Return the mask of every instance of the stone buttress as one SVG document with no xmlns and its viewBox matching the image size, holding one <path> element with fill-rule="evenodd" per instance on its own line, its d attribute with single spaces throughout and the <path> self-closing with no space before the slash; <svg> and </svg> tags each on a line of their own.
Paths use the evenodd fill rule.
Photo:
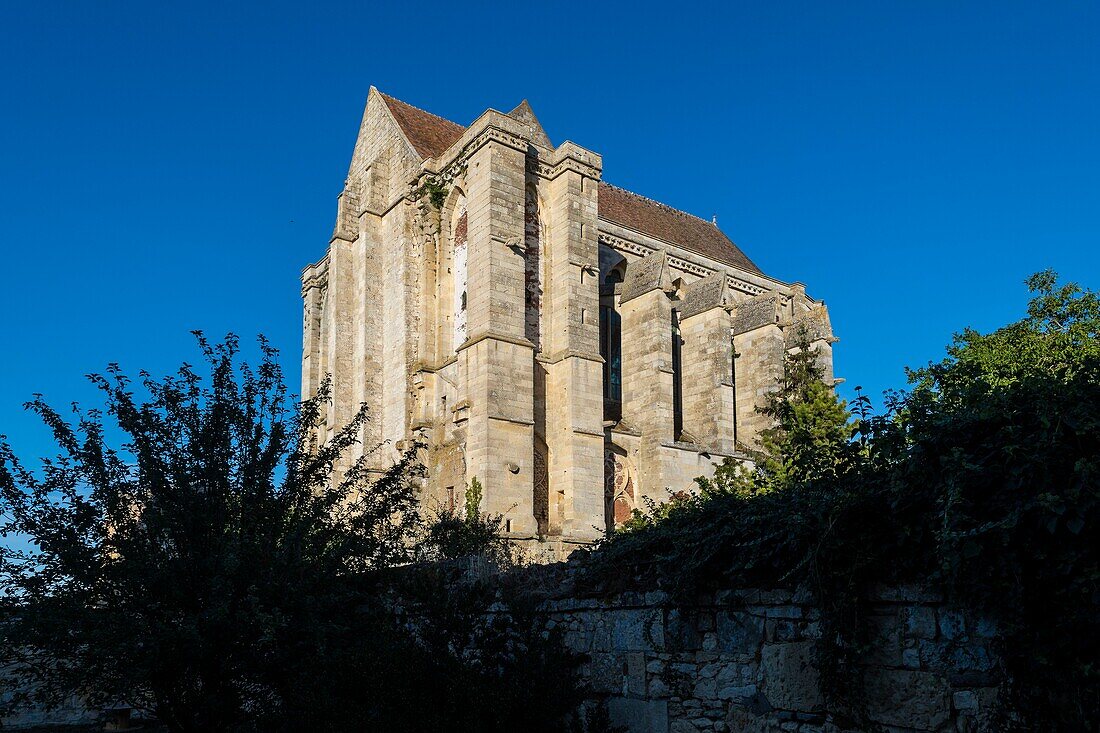
<svg viewBox="0 0 1100 733">
<path fill-rule="evenodd" d="M 375 474 L 389 468 L 404 450 L 414 449 L 427 469 L 420 496 L 427 511 L 461 511 L 474 478 L 482 485 L 481 511 L 503 515 L 505 534 L 518 541 L 540 541 L 550 556 L 596 538 L 651 500 L 663 501 L 727 459 L 748 460 L 768 422 L 756 411 L 781 376 L 785 354 L 807 340 L 832 381 L 832 331 L 825 305 L 808 297 L 803 286 L 770 279 L 713 224 L 602 182 L 601 156 L 568 141 L 554 146 L 526 100 L 508 114 L 489 109 L 465 127 L 370 89 L 326 256 L 303 271 L 303 396 L 313 396 L 328 379 L 332 394 L 319 439 L 329 439 L 365 405 L 369 418 L 359 437 L 362 451 L 337 466 L 339 477 L 360 454 Z"/>
</svg>

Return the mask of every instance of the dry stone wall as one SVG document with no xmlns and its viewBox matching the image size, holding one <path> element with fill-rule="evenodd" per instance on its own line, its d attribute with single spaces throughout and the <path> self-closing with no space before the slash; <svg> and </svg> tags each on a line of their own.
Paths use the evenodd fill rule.
<svg viewBox="0 0 1100 733">
<path fill-rule="evenodd" d="M 561 630 L 568 647 L 589 657 L 583 671 L 593 695 L 606 702 L 613 721 L 634 733 L 767 732 L 823 733 L 857 729 L 840 727 L 827 712 L 815 658 L 815 645 L 821 633 L 820 614 L 807 596 L 782 590 L 719 591 L 690 606 L 673 603 L 663 592 L 627 593 L 604 599 L 564 598 L 543 603 L 547 627 Z M 864 662 L 863 706 L 870 721 L 891 733 L 978 731 L 993 709 L 997 698 L 995 627 L 945 606 L 939 598 L 908 587 L 877 592 L 871 606 L 870 626 L 874 631 Z"/>
</svg>

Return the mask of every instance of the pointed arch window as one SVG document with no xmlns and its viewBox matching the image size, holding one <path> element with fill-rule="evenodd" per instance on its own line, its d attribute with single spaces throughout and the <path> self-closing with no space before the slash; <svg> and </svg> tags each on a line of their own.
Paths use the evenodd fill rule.
<svg viewBox="0 0 1100 733">
<path fill-rule="evenodd" d="M 465 197 L 461 197 L 456 205 L 453 229 L 453 260 L 452 264 L 453 300 L 453 349 L 457 350 L 466 340 L 468 319 L 467 300 L 468 217 Z"/>
<path fill-rule="evenodd" d="M 673 416 L 674 440 L 680 440 L 683 429 L 682 349 L 682 342 L 680 326 L 680 311 L 674 308 L 671 312 L 671 331 L 673 383 Z"/>
<path fill-rule="evenodd" d="M 621 419 L 622 407 L 622 365 L 621 318 L 616 307 L 617 287 L 623 280 L 623 267 L 619 266 L 607 271 L 601 283 L 599 321 L 600 354 L 603 359 L 603 385 L 604 419 L 617 421 Z"/>
</svg>

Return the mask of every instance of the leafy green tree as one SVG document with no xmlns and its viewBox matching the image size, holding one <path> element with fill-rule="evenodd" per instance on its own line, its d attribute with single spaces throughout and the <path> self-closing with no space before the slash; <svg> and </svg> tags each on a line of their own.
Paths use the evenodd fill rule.
<svg viewBox="0 0 1100 733">
<path fill-rule="evenodd" d="M 599 549 L 590 565 L 590 580 L 601 584 L 667 581 L 669 587 L 688 594 L 701 587 L 799 585 L 813 592 L 823 615 L 818 661 L 833 712 L 859 719 L 859 660 L 868 639 L 866 591 L 877 584 L 928 583 L 943 589 L 950 601 L 994 622 L 1004 664 L 981 669 L 986 684 L 1003 683 L 1007 711 L 997 730 L 1096 731 L 1100 717 L 1100 636 L 1100 556 L 1095 532 L 1100 520 L 1100 300 L 1094 291 L 1063 283 L 1048 270 L 1027 280 L 1032 294 L 1026 317 L 987 334 L 968 329 L 957 335 L 945 358 L 910 373 L 911 391 L 888 393 L 886 413 L 871 415 L 862 395 L 855 401 L 859 419 L 850 425 L 842 410 L 808 386 L 808 370 L 788 368 L 786 382 L 769 408 L 778 419 L 756 473 L 735 475 L 725 466 L 700 494 L 635 532 L 615 535 Z"/>
<path fill-rule="evenodd" d="M 838 397 L 832 385 L 824 383 L 824 373 L 817 361 L 817 355 L 803 332 L 795 349 L 786 356 L 783 376 L 776 391 L 770 393 L 761 413 L 773 419 L 775 424 L 761 432 L 763 470 L 767 477 L 767 485 L 773 489 L 839 475 L 844 469 L 845 459 L 852 454 L 852 439 L 856 429 L 844 401 Z"/>
<path fill-rule="evenodd" d="M 773 420 L 772 426 L 761 432 L 761 448 L 751 454 L 756 464 L 755 470 L 745 467 L 740 461 L 727 459 L 717 470 L 713 478 L 701 477 L 696 480 L 704 497 L 713 494 L 728 493 L 746 496 L 784 489 L 794 485 L 835 478 L 845 472 L 859 447 L 852 442 L 858 428 L 844 401 L 838 397 L 832 384 L 825 384 L 823 370 L 817 360 L 816 352 L 803 331 L 795 348 L 785 356 L 783 375 L 759 412 Z"/>
<path fill-rule="evenodd" d="M 20 461 L 7 441 L 0 438 L 0 533 L 26 539 L 0 549 L 0 587 L 6 612 L 0 627 L 0 656 L 6 689 L 23 691 L 9 698 L 7 706 L 56 704 L 75 691 L 92 706 L 124 704 L 150 712 L 174 731 L 226 731 L 252 724 L 258 710 L 272 711 L 288 727 L 309 717 L 309 703 L 298 694 L 307 668 L 333 641 L 349 635 L 354 601 L 348 578 L 409 561 L 419 520 L 412 482 L 415 472 L 410 454 L 372 483 L 364 461 L 345 459 L 368 417 L 363 409 L 327 443 L 316 439 L 331 391 L 326 381 L 316 398 L 290 405 L 274 349 L 261 339 L 262 360 L 256 369 L 237 364 L 238 342 L 233 335 L 217 346 L 197 334 L 208 375 L 184 364 L 176 375 L 158 380 L 144 374 L 137 386 L 116 367 L 91 378 L 105 399 L 105 410 L 75 411 L 73 424 L 39 397 L 28 404 L 52 431 L 61 453 L 34 470 Z M 116 446 L 108 438 L 116 432 L 125 438 Z M 371 634 L 369 624 L 354 633 Z"/>
<path fill-rule="evenodd" d="M 898 492 L 908 491 L 936 508 L 928 523 L 934 527 L 938 571 L 959 602 L 981 609 L 1000 621 L 1012 686 L 1024 729 L 1095 730 L 1100 706 L 1100 642 L 1094 630 L 1100 621 L 1100 561 L 1095 532 L 1100 523 L 1100 298 L 1073 283 L 1059 285 L 1057 275 L 1047 270 L 1027 280 L 1033 295 L 1026 318 L 984 335 L 968 328 L 956 337 L 945 359 L 909 373 L 914 387 L 902 404 L 899 421 L 905 440 L 892 473 Z"/>
</svg>

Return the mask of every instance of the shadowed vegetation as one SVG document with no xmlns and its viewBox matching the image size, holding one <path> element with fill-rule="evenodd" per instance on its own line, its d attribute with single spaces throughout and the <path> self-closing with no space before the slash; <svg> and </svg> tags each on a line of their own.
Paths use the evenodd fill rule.
<svg viewBox="0 0 1100 733">
<path fill-rule="evenodd" d="M 876 415 L 862 394 L 850 408 L 823 386 L 806 351 L 790 356 L 782 384 L 765 411 L 777 419 L 752 471 L 729 463 L 693 492 L 634 519 L 629 531 L 612 536 L 594 555 L 590 581 L 605 584 L 622 577 L 644 585 L 660 581 L 685 594 L 706 586 L 759 587 L 802 586 L 813 592 L 824 613 L 819 652 L 823 681 L 836 709 L 859 718 L 858 656 L 865 640 L 866 591 L 876 585 L 919 581 L 944 590 L 949 600 L 995 619 L 1004 651 L 1007 709 L 1001 730 L 1096 730 L 1100 711 L 1097 625 L 1100 620 L 1100 565 L 1095 532 L 1100 523 L 1100 305 L 1096 294 L 1043 272 L 1027 280 L 1033 295 L 1025 318 L 986 335 L 969 329 L 957 335 L 943 360 L 909 372 L 910 390 L 887 395 L 885 413 Z"/>
<path fill-rule="evenodd" d="M 104 397 L 103 410 L 75 411 L 71 423 L 39 397 L 28 404 L 52 431 L 61 454 L 31 469 L 0 438 L 0 532 L 26 541 L 6 543 L 0 554 L 2 684 L 12 693 L 4 707 L 58 705 L 75 692 L 94 708 L 124 704 L 153 715 L 171 731 L 453 731 L 562 731 L 582 698 L 574 674 L 578 661 L 518 610 L 484 618 L 485 588 L 451 585 L 442 569 L 409 567 L 418 559 L 477 552 L 504 562 L 491 520 L 478 514 L 476 502 L 460 528 L 424 527 L 417 498 L 420 470 L 411 450 L 382 475 L 370 477 L 365 458 L 351 459 L 368 416 L 363 408 L 327 442 L 318 440 L 332 389 L 327 381 L 315 397 L 299 404 L 289 401 L 274 350 L 261 340 L 259 368 L 239 363 L 236 338 L 214 346 L 198 335 L 204 370 L 184 364 L 175 376 L 131 382 L 116 366 L 91 378 Z"/>
</svg>

